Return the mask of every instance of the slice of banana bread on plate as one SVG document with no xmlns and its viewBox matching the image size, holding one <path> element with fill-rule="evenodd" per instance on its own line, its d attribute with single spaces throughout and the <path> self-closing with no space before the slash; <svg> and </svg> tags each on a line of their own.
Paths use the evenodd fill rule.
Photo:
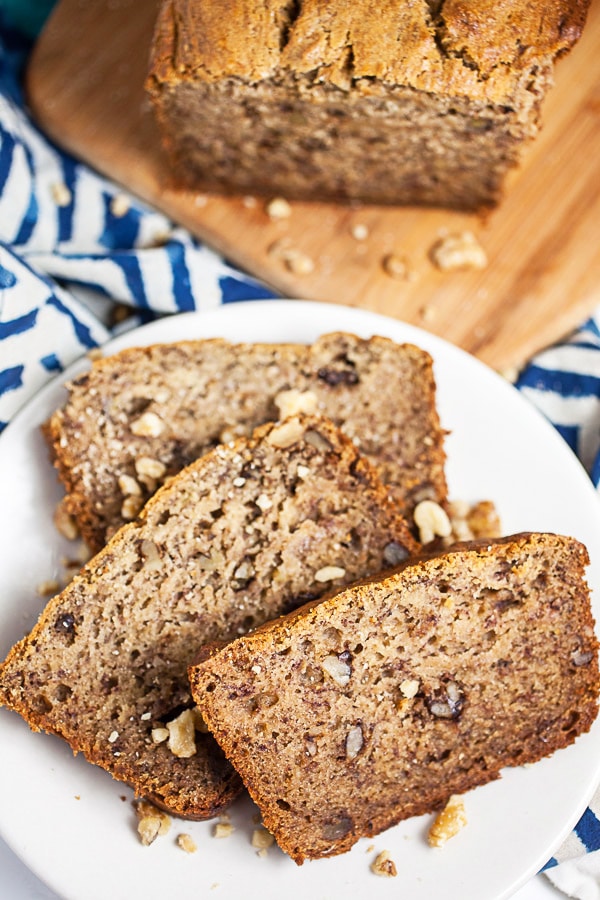
<svg viewBox="0 0 600 900">
<path fill-rule="evenodd" d="M 395 565 L 419 548 L 372 466 L 360 456 L 354 444 L 327 419 L 308 415 L 262 426 L 250 437 L 221 445 L 182 471 L 156 493 L 136 520 L 122 527 L 61 594 L 51 599 L 31 633 L 13 648 L 0 669 L 0 703 L 19 712 L 32 727 L 61 735 L 79 753 L 175 814 L 200 819 L 210 817 L 228 804 L 241 788 L 240 780 L 194 711 L 187 675 L 188 666 L 205 641 L 230 639 L 310 598 L 317 598 L 330 588 Z"/>
<path fill-rule="evenodd" d="M 499 540 L 458 545 L 447 553 L 410 560 L 393 574 L 346 588 L 316 604 L 301 609 L 206 655 L 190 669 L 192 692 L 208 726 L 240 774 L 278 843 L 296 862 L 341 853 L 363 836 L 372 836 L 403 819 L 441 808 L 451 796 L 497 778 L 503 767 L 531 763 L 573 742 L 596 719 L 599 684 L 597 646 L 584 570 L 588 560 L 586 549 L 572 538 L 546 534 L 523 534 Z"/>
<path fill-rule="evenodd" d="M 115 530 L 136 514 L 158 485 L 215 445 L 251 431 L 259 425 L 299 411 L 315 412 L 333 419 L 377 467 L 406 517 L 423 498 L 444 504 L 447 495 L 443 435 L 436 407 L 436 390 L 431 357 L 424 350 L 381 337 L 362 338 L 346 333 L 331 333 L 318 338 L 314 344 L 235 344 L 219 339 L 183 342 L 128 349 L 94 363 L 90 371 L 72 382 L 67 403 L 51 417 L 45 428 L 60 478 L 66 488 L 65 508 L 74 517 L 89 547 L 98 551 Z"/>
</svg>

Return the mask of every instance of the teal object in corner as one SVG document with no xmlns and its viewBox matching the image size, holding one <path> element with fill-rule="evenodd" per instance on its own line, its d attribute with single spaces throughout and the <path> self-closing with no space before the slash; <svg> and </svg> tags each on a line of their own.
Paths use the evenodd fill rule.
<svg viewBox="0 0 600 900">
<path fill-rule="evenodd" d="M 0 11 L 3 15 L 4 21 L 30 38 L 35 38 L 43 26 L 56 0 L 0 0 Z"/>
</svg>

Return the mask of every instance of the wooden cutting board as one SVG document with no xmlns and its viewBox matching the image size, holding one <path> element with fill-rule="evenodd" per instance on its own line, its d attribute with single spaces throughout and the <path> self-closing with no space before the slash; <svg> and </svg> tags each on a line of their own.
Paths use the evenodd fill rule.
<svg viewBox="0 0 600 900">
<path fill-rule="evenodd" d="M 173 218 L 230 259 L 287 296 L 359 306 L 418 325 L 440 335 L 502 370 L 520 363 L 582 322 L 600 301 L 600 2 L 594 2 L 582 41 L 557 67 L 556 84 L 544 107 L 544 130 L 528 151 L 522 168 L 511 177 L 504 204 L 485 218 L 441 210 L 293 203 L 289 219 L 270 220 L 264 200 L 200 196 L 172 190 L 143 88 L 149 45 L 156 12 L 156 0 L 61 0 L 33 51 L 27 75 L 27 91 L 32 112 L 39 125 L 59 144 Z M 488 264 L 484 270 L 444 273 L 434 267 L 428 253 L 441 234 L 472 230 L 487 253 Z M 303 253 L 315 263 L 312 273 L 291 272 L 283 248 Z M 387 254 L 394 254 L 406 262 L 408 277 L 390 277 L 382 263 Z"/>
</svg>

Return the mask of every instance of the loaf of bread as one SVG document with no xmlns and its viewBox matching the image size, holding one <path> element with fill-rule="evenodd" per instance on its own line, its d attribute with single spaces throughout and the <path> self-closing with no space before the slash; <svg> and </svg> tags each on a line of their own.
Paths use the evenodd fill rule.
<svg viewBox="0 0 600 900">
<path fill-rule="evenodd" d="M 497 204 L 506 172 L 518 162 L 521 149 L 538 131 L 541 104 L 553 78 L 554 61 L 577 41 L 584 25 L 589 0 L 555 0 L 541 5 L 521 0 L 442 0 L 414 3 L 391 0 L 376 5 L 366 0 L 307 0 L 287 2 L 163 0 L 154 36 L 147 86 L 172 172 L 181 186 L 209 191 L 274 195 L 311 200 L 357 200 L 377 203 L 435 205 L 472 210 Z"/>
<path fill-rule="evenodd" d="M 349 849 L 361 836 L 372 836 L 405 818 L 437 809 L 450 797 L 498 777 L 502 767 L 533 762 L 571 743 L 590 727 L 596 715 L 599 684 L 597 646 L 584 570 L 588 560 L 585 548 L 574 539 L 548 534 L 523 534 L 496 541 L 459 545 L 445 554 L 408 562 L 388 577 L 350 587 L 237 640 L 190 668 L 192 693 L 209 727 L 243 779 L 278 844 L 296 861 L 333 855 Z"/>
<path fill-rule="evenodd" d="M 447 493 L 444 468 L 443 434 L 436 409 L 435 386 L 431 357 L 419 348 L 380 337 L 365 339 L 341 332 L 322 336 L 311 346 L 296 344 L 233 344 L 221 339 L 187 342 L 130 349 L 94 363 L 90 371 L 71 383 L 68 403 L 51 418 L 45 430 L 67 495 L 65 503 L 91 548 L 98 551 L 112 533 L 127 520 L 133 518 L 159 484 L 218 443 L 249 432 L 258 425 L 300 410 L 322 413 L 337 423 L 379 470 L 406 518 L 421 499 L 432 499 L 443 505 Z"/>
<path fill-rule="evenodd" d="M 20 713 L 33 729 L 53 732 L 65 738 L 72 747 L 147 798 L 182 816 L 206 819 L 224 807 L 240 789 L 239 779 L 214 742 L 195 716 L 186 670 L 203 642 L 219 639 L 229 640 L 302 601 L 322 595 L 327 589 L 394 565 L 418 548 L 371 465 L 360 457 L 353 443 L 330 422 L 320 417 L 291 417 L 282 423 L 262 425 L 253 436 L 222 445 L 189 466 L 154 495 L 137 520 L 125 525 L 64 591 L 50 601 L 31 633 L 12 649 L 0 670 L 0 702 Z"/>
</svg>

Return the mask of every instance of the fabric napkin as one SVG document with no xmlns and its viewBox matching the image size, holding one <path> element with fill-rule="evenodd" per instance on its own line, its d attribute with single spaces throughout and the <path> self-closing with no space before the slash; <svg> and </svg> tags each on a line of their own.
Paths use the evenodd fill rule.
<svg viewBox="0 0 600 900">
<path fill-rule="evenodd" d="M 204 310 L 226 303 L 274 296 L 259 281 L 238 270 L 204 244 L 55 147 L 28 119 L 20 87 L 20 76 L 29 47 L 22 35 L 10 29 L 0 14 L 0 432 L 45 382 L 92 348 L 102 344 L 115 333 L 115 310 L 129 309 L 125 328 L 159 316 L 190 310 Z M 553 423 L 584 465 L 597 489 L 600 482 L 600 309 L 579 330 L 529 362 L 514 386 Z M 546 866 L 546 874 L 567 896 L 589 900 L 600 897 L 600 790 L 569 837 Z"/>
</svg>

